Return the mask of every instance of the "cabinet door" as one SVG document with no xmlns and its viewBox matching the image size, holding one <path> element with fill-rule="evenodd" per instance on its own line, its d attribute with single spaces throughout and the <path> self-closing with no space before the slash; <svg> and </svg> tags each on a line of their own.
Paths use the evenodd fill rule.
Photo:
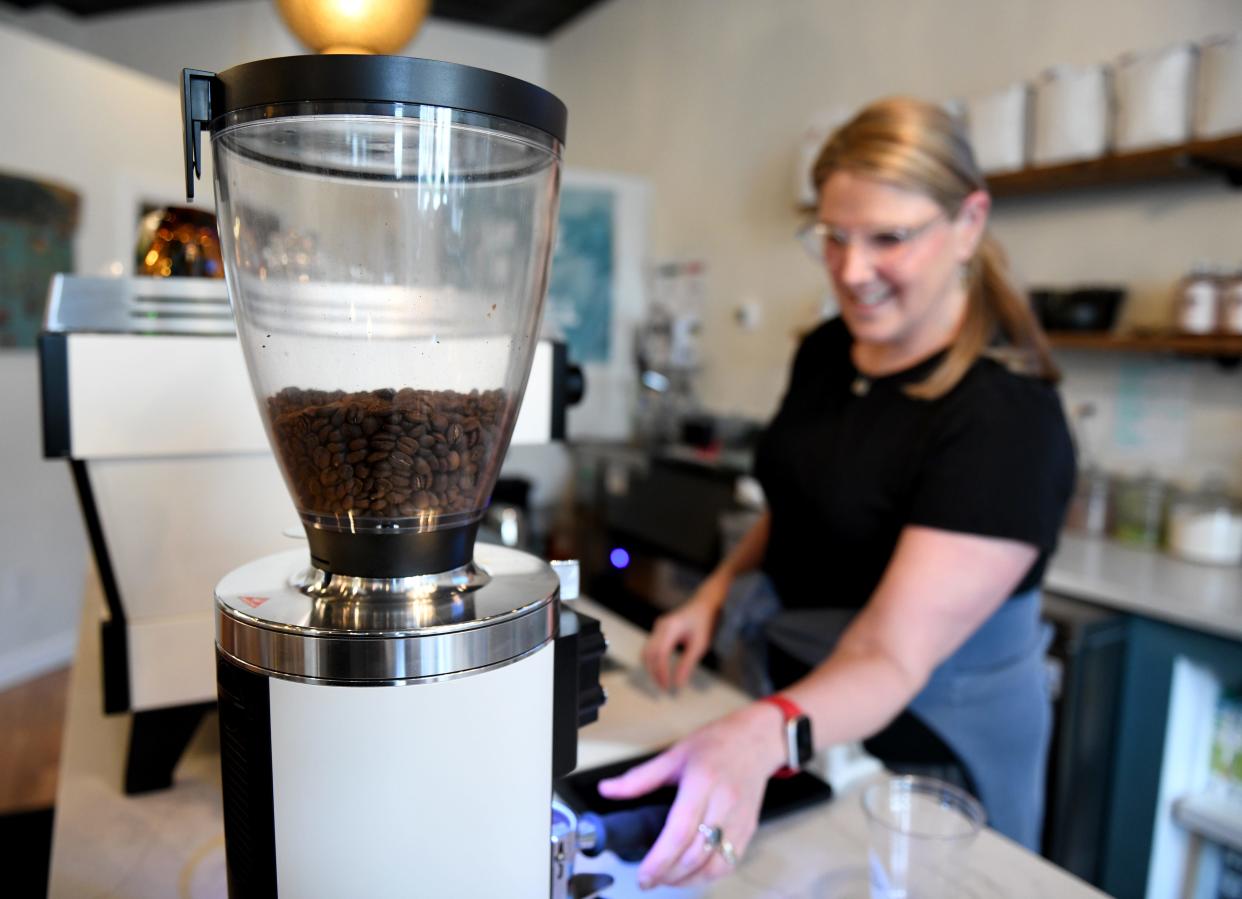
<svg viewBox="0 0 1242 899">
<path fill-rule="evenodd" d="M 1208 669 L 1226 685 L 1242 683 L 1242 647 L 1241 643 L 1142 618 L 1134 618 L 1130 625 L 1122 692 L 1113 789 L 1101 887 L 1113 896 L 1145 896 L 1157 811 L 1174 663 L 1180 656 Z"/>
</svg>

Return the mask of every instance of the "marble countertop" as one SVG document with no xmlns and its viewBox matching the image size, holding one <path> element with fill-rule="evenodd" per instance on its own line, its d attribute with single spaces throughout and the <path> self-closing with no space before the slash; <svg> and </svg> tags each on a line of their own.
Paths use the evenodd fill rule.
<svg viewBox="0 0 1242 899">
<path fill-rule="evenodd" d="M 84 605 L 81 638 L 73 669 L 56 813 L 49 897 L 184 897 L 218 899 L 226 894 L 217 729 L 210 715 L 184 756 L 169 790 L 129 798 L 122 793 L 127 717 L 103 715 L 100 708 L 98 610 L 103 598 L 91 589 Z M 581 862 L 578 869 L 607 871 L 617 877 L 608 899 L 634 899 L 645 896 L 757 899 L 764 897 L 867 897 L 866 826 L 856 786 L 840 791 L 835 800 L 764 825 L 733 876 L 698 890 L 666 888 L 644 893 L 635 885 L 636 868 L 609 853 Z M 693 727 L 750 701 L 743 694 L 704 671 L 697 672 L 690 686 L 676 697 L 657 692 L 637 664 L 645 633 L 586 599 L 578 602 L 583 611 L 601 618 L 614 664 L 604 677 L 609 698 L 597 722 L 580 731 L 580 768 L 627 758 L 666 744 Z M 960 895 L 967 897 L 1096 899 L 1104 895 L 1071 875 L 987 829 L 970 848 Z"/>
<path fill-rule="evenodd" d="M 1049 592 L 1134 614 L 1141 615 L 1237 640 L 1242 640 L 1242 566 L 1209 566 L 1182 561 L 1158 551 L 1134 549 L 1110 540 L 1064 533 L 1046 574 L 1045 589 Z"/>
<path fill-rule="evenodd" d="M 838 791 L 833 801 L 763 825 L 734 874 L 705 888 L 638 890 L 635 865 L 623 863 L 609 853 L 579 862 L 578 870 L 610 873 L 617 881 L 604 893 L 611 899 L 708 897 L 719 899 L 801 899 L 808 897 L 864 899 L 868 896 L 867 857 L 867 825 L 859 797 L 867 778 Z M 675 697 L 659 692 L 641 669 L 640 655 L 645 633 L 618 616 L 586 599 L 574 606 L 600 619 L 614 667 L 600 678 L 609 696 L 598 721 L 580 731 L 579 768 L 594 767 L 663 747 L 692 728 L 751 701 L 744 694 L 705 671 L 697 671 L 690 684 Z M 1106 894 L 987 828 L 968 849 L 959 895 L 965 899 L 1031 899 L 1054 896 L 1064 899 L 1098 899 Z"/>
</svg>

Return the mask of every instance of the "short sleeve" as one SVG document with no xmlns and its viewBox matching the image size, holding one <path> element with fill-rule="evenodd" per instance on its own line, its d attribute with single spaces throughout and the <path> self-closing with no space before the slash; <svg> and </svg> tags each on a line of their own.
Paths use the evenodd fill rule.
<svg viewBox="0 0 1242 899">
<path fill-rule="evenodd" d="M 1055 547 L 1072 488 L 1075 468 L 1072 446 L 1059 398 L 1052 386 L 996 368 L 985 383 L 962 384 L 961 396 L 950 395 L 932 427 L 928 447 L 913 482 L 909 523 L 958 532 L 1016 540 L 1048 552 Z"/>
</svg>

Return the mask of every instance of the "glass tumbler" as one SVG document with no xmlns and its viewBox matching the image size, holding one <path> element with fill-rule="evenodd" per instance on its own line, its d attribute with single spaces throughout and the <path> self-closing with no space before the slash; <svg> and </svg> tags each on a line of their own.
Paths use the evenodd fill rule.
<svg viewBox="0 0 1242 899">
<path fill-rule="evenodd" d="M 961 789 L 930 777 L 889 775 L 869 785 L 863 792 L 862 801 L 868 825 L 870 899 L 946 899 L 960 895 L 966 872 L 967 850 L 985 823 L 985 812 L 980 803 Z"/>
</svg>

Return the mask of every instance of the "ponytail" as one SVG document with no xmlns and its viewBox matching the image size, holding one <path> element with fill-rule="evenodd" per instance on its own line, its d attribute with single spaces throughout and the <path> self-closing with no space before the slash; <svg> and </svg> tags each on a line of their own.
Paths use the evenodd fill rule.
<svg viewBox="0 0 1242 899">
<path fill-rule="evenodd" d="M 942 361 L 926 379 L 905 388 L 907 395 L 922 399 L 937 399 L 952 390 L 982 354 L 996 355 L 1021 373 L 1053 383 L 1059 382 L 1061 375 L 1052 358 L 1047 339 L 1034 316 L 1026 299 L 1012 282 L 1003 250 L 986 232 L 966 270 L 967 306 L 959 331 Z M 1003 338 L 1003 347 L 994 346 L 999 336 Z"/>
</svg>

